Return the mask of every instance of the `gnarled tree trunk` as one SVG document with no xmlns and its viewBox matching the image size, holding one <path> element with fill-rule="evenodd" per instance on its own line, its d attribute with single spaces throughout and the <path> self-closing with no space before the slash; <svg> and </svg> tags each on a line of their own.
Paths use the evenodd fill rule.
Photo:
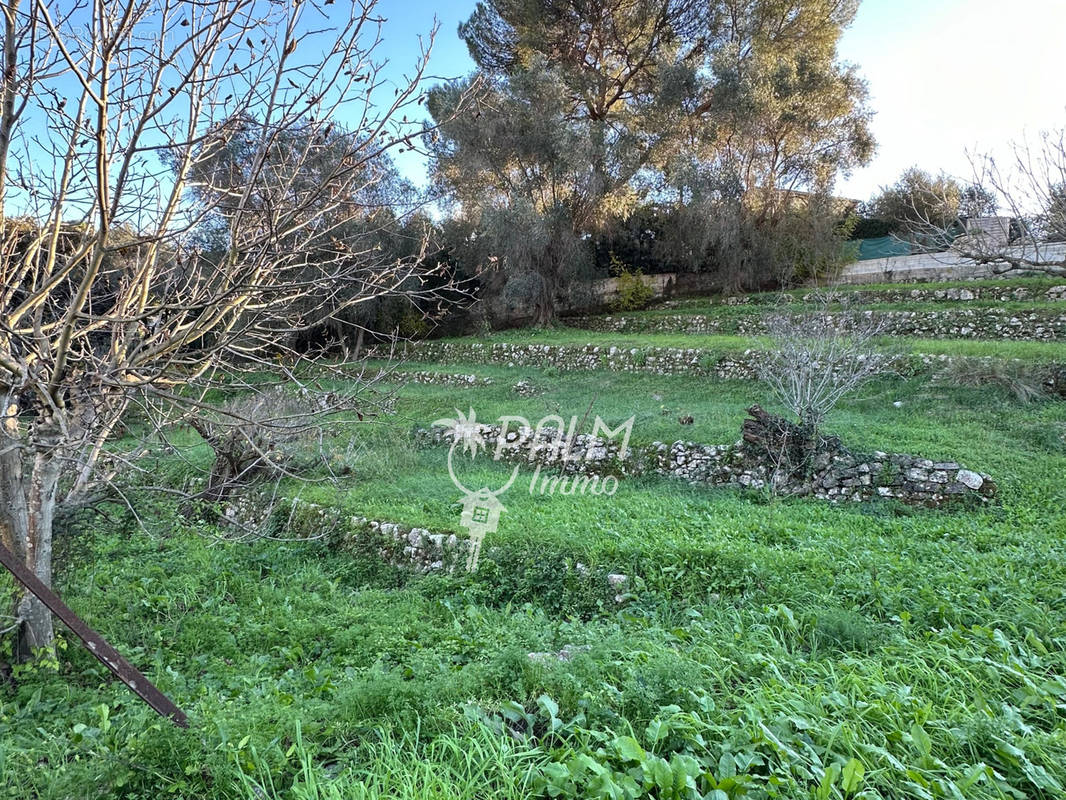
<svg viewBox="0 0 1066 800">
<path fill-rule="evenodd" d="M 50 586 L 52 577 L 52 542 L 56 497 L 62 463 L 55 450 L 44 441 L 28 455 L 17 439 L 0 435 L 0 533 L 4 542 L 44 584 Z M 12 610 L 18 625 L 14 653 L 16 661 L 28 661 L 42 648 L 51 648 L 54 638 L 52 614 L 44 604 L 26 589 L 17 586 Z"/>
</svg>

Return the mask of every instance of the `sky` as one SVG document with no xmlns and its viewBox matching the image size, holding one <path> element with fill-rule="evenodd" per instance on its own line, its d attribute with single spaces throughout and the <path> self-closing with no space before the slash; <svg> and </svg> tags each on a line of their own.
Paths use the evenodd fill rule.
<svg viewBox="0 0 1066 800">
<path fill-rule="evenodd" d="M 1066 30 L 1066 0 L 863 0 L 853 26 L 845 32 L 840 45 L 841 58 L 857 65 L 869 84 L 871 105 L 876 114 L 872 127 L 879 146 L 871 164 L 838 183 L 839 195 L 867 200 L 879 187 L 891 183 L 911 164 L 933 172 L 941 170 L 965 179 L 972 174 L 966 152 L 1008 154 L 1010 142 L 1036 138 L 1041 130 L 1066 127 L 1066 70 L 1062 67 Z"/>
<path fill-rule="evenodd" d="M 1042 129 L 1066 127 L 1066 72 L 1063 68 L 1066 0 L 863 0 L 854 24 L 845 32 L 840 45 L 841 59 L 856 64 L 869 85 L 877 150 L 871 164 L 838 181 L 838 195 L 867 200 L 882 186 L 892 183 L 907 167 L 915 165 L 932 172 L 942 171 L 966 179 L 971 173 L 967 153 L 1007 153 L 1010 142 L 1035 137 Z M 473 11 L 475 0 L 381 0 L 378 10 L 387 18 L 381 55 L 389 57 L 391 70 L 410 65 L 415 35 L 428 33 L 436 16 L 441 24 L 429 70 L 439 77 L 456 77 L 469 73 L 473 65 L 456 28 Z M 425 163 L 419 156 L 408 152 L 397 157 L 400 170 L 417 184 L 425 183 Z"/>
</svg>

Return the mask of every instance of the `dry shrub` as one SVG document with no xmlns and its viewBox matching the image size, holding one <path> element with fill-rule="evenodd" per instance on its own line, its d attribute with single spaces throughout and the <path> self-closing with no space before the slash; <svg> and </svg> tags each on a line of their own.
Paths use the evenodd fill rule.
<svg viewBox="0 0 1066 800">
<path fill-rule="evenodd" d="M 1019 402 L 1028 403 L 1048 396 L 1048 385 L 1051 380 L 1050 370 L 1043 365 L 1028 363 L 1016 359 L 1006 360 L 955 360 L 950 362 L 937 378 L 937 382 L 942 385 L 975 387 L 994 386 L 1000 387 L 1010 392 Z"/>
<path fill-rule="evenodd" d="M 760 377 L 770 388 L 780 403 L 795 414 L 801 424 L 816 431 L 827 415 L 844 396 L 875 376 L 888 371 L 892 355 L 875 346 L 874 340 L 884 332 L 884 322 L 875 315 L 847 310 L 843 297 L 831 291 L 822 291 L 813 298 L 813 310 L 794 312 L 780 305 L 767 316 L 765 322 L 771 345 L 760 364 Z"/>
</svg>

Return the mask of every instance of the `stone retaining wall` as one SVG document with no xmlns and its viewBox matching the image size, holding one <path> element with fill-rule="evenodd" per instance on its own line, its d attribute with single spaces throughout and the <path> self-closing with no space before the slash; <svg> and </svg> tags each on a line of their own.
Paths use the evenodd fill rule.
<svg viewBox="0 0 1066 800">
<path fill-rule="evenodd" d="M 508 366 L 553 367 L 564 371 L 606 369 L 618 371 L 669 374 L 690 372 L 700 370 L 697 374 L 744 378 L 753 376 L 750 365 L 755 363 L 749 355 L 723 356 L 701 348 L 668 348 L 664 347 L 624 348 L 590 345 L 581 346 L 468 342 L 443 342 L 432 339 L 406 343 L 400 357 L 408 361 L 428 363 L 463 363 Z M 387 351 L 371 348 L 366 352 L 369 358 L 384 357 Z"/>
<path fill-rule="evenodd" d="M 1066 312 L 1058 313 L 1043 311 L 1016 312 L 993 308 L 935 310 L 887 310 L 842 312 L 832 315 L 843 323 L 858 314 L 874 317 L 883 325 L 885 335 L 925 338 L 980 339 L 1031 341 L 1049 341 L 1066 340 Z M 766 332 L 764 317 L 753 313 L 742 316 L 677 313 L 668 315 L 649 314 L 573 317 L 566 321 L 574 327 L 601 332 L 759 335 Z"/>
<path fill-rule="evenodd" d="M 510 367 L 549 367 L 564 371 L 601 370 L 664 375 L 677 374 L 724 379 L 752 380 L 758 378 L 761 353 L 755 350 L 723 354 L 709 349 L 656 347 L 632 348 L 591 345 L 577 346 L 468 342 L 444 342 L 428 340 L 408 343 L 402 357 L 409 361 L 418 362 L 499 365 Z M 987 357 L 968 357 L 922 354 L 899 356 L 891 366 L 901 374 L 934 376 L 952 366 L 960 363 L 983 367 L 1001 363 L 1002 359 Z M 1059 393 L 1066 393 L 1066 362 L 1038 366 L 1046 375 L 1047 389 Z M 372 348 L 367 356 L 376 356 Z"/>
<path fill-rule="evenodd" d="M 479 425 L 479 431 L 488 451 L 504 461 L 550 468 L 563 494 L 580 483 L 580 476 L 633 475 L 656 474 L 713 486 L 734 485 L 794 496 L 811 496 L 834 502 L 856 502 L 876 497 L 894 498 L 913 505 L 939 506 L 965 499 L 988 499 L 996 494 L 996 486 L 988 475 L 969 470 L 955 461 L 938 461 L 905 454 L 851 452 L 833 437 L 812 439 L 800 428 L 753 405 L 738 443 L 717 446 L 685 441 L 628 448 L 624 453 L 619 443 L 584 434 L 569 438 L 552 427 L 537 431 L 525 426 L 503 431 L 499 425 Z M 452 432 L 436 427 L 415 431 L 416 440 L 423 444 L 452 445 Z"/>
<path fill-rule="evenodd" d="M 415 383 L 427 385 L 440 385 L 462 387 L 472 387 L 493 385 L 494 381 L 490 378 L 471 374 L 428 371 L 397 371 L 392 374 L 398 382 L 409 383 Z"/>
<path fill-rule="evenodd" d="M 340 509 L 296 498 L 279 500 L 251 491 L 234 499 L 224 510 L 224 518 L 245 528 L 272 531 L 275 537 L 306 541 L 321 540 L 335 546 L 367 552 L 389 564 L 412 568 L 424 573 L 443 570 L 451 571 L 464 564 L 470 547 L 469 535 L 450 532 L 435 532 L 424 528 L 345 514 Z"/>
<path fill-rule="evenodd" d="M 976 284 L 970 287 L 956 287 L 937 289 L 921 287 L 871 290 L 865 289 L 854 289 L 840 290 L 841 297 L 854 304 L 897 303 L 919 302 L 926 303 L 952 303 L 977 301 L 1022 302 L 1030 301 L 1045 302 L 1066 301 L 1066 284 L 1053 286 L 1046 289 L 1034 289 L 1024 286 L 1001 284 Z M 814 302 L 817 298 L 813 291 L 802 295 L 783 292 L 762 293 L 701 298 L 708 304 L 733 306 L 742 305 L 773 305 L 778 303 L 803 302 Z M 692 305 L 692 298 L 673 300 L 667 300 L 659 303 L 654 307 L 666 309 Z"/>
<path fill-rule="evenodd" d="M 355 515 L 350 517 L 335 508 L 293 498 L 278 503 L 268 515 L 275 515 L 280 519 L 274 527 L 282 528 L 285 536 L 294 540 L 324 540 L 332 547 L 371 556 L 385 564 L 420 573 L 457 573 L 465 570 L 471 544 L 468 532 L 441 531 Z M 605 599 L 613 599 L 615 603 L 622 603 L 629 597 L 625 592 L 629 581 L 627 575 L 601 567 L 592 569 L 577 561 L 570 568 L 581 578 L 602 591 Z M 262 514 L 263 500 L 269 506 L 270 500 L 249 492 L 240 503 L 241 508 L 231 508 L 229 515 L 257 528 L 270 524 Z M 501 547 L 491 546 L 480 555 L 483 562 L 499 559 Z"/>
<path fill-rule="evenodd" d="M 954 287 L 943 289 L 921 288 L 923 287 L 876 290 L 856 290 L 848 291 L 843 295 L 852 302 L 863 303 L 886 303 L 927 302 L 932 303 L 986 301 L 1008 302 L 1047 301 L 1066 301 L 1066 285 L 1058 285 L 1045 289 L 1035 290 L 1024 286 L 993 284 L 965 287 Z M 802 301 L 809 302 L 815 300 L 815 295 L 810 293 L 802 296 Z"/>
</svg>

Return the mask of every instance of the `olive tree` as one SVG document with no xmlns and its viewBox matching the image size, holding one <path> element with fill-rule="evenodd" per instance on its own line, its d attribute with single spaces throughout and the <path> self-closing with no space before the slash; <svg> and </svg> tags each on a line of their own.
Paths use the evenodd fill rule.
<svg viewBox="0 0 1066 800">
<path fill-rule="evenodd" d="M 513 286 L 538 292 L 535 319 L 547 323 L 575 281 L 573 265 L 587 262 L 597 241 L 606 256 L 636 213 L 655 203 L 667 228 L 658 251 L 672 268 L 717 270 L 725 286 L 753 285 L 811 265 L 794 263 L 792 241 L 821 239 L 827 251 L 843 251 L 821 206 L 838 174 L 868 161 L 873 149 L 865 84 L 854 68 L 839 61 L 836 44 L 856 13 L 857 0 L 597 0 L 593 1 L 495 0 L 481 3 L 460 31 L 476 63 L 481 99 L 478 110 L 442 127 L 430 145 L 435 178 L 455 201 L 455 212 L 479 234 L 481 265 L 509 275 Z M 498 245 L 496 231 L 517 227 L 533 232 L 523 251 Z M 429 104 L 432 114 L 450 113 L 455 86 L 436 89 Z M 820 199 L 799 212 L 795 200 L 809 195 Z M 767 268 L 771 260 L 785 263 L 783 269 Z"/>
</svg>

